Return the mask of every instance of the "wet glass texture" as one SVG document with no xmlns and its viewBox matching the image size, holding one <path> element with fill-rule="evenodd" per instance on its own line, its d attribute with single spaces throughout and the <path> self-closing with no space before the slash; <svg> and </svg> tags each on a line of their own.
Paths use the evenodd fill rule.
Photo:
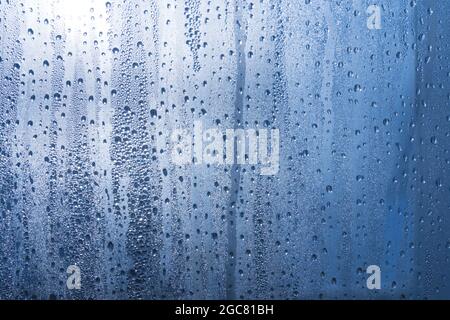
<svg viewBox="0 0 450 320">
<path fill-rule="evenodd" d="M 0 299 L 366 299 L 413 299 L 450 298 L 450 5 L 449 1 L 387 0 L 368 1 L 362 0 L 136 0 L 118 1 L 76 0 L 0 0 Z M 195 150 L 199 139 L 210 140 L 207 129 L 218 129 L 219 145 L 226 130 L 242 129 L 248 133 L 279 130 L 279 164 L 270 174 L 262 174 L 262 163 L 223 162 L 225 151 L 209 149 L 204 153 L 218 161 L 209 163 L 191 154 L 183 165 L 174 161 L 174 132 Z M 381 289 L 367 289 L 367 268 L 373 264 L 381 269 Z M 80 268 L 81 290 L 67 287 L 69 266 Z"/>
</svg>

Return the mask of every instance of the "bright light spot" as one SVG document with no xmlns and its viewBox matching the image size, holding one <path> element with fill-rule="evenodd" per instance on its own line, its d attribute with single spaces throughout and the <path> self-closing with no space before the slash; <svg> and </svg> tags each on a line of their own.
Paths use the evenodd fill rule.
<svg viewBox="0 0 450 320">
<path fill-rule="evenodd" d="M 74 31 L 79 31 L 94 28 L 104 28 L 106 25 L 106 10 L 105 2 L 97 0 L 54 0 L 54 6 L 55 13 L 61 20 L 65 27 Z"/>
<path fill-rule="evenodd" d="M 92 5 L 96 3 L 91 0 L 57 0 L 55 4 L 56 11 L 61 17 L 66 19 L 69 18 L 73 19 L 80 18 L 82 19 L 86 16 L 90 15 L 90 9 L 94 7 Z"/>
</svg>

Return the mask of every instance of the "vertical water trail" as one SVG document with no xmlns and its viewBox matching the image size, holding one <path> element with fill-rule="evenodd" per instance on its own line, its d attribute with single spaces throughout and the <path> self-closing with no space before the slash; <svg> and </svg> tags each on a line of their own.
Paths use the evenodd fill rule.
<svg viewBox="0 0 450 320">
<path fill-rule="evenodd" d="M 234 120 L 236 129 L 243 126 L 244 110 L 244 97 L 246 82 L 246 55 L 245 51 L 247 38 L 247 22 L 245 16 L 246 0 L 235 0 L 235 11 L 234 32 L 235 36 L 236 64 L 236 79 L 234 97 Z M 230 210 L 227 221 L 227 237 L 228 241 L 226 275 L 226 299 L 236 299 L 236 273 L 237 231 L 237 221 L 239 206 L 238 200 L 241 181 L 241 170 L 240 166 L 235 159 L 231 168 Z"/>
</svg>

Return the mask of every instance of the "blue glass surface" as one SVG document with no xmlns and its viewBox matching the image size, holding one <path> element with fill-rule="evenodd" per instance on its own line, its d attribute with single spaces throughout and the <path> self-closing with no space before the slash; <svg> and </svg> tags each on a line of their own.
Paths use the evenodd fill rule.
<svg viewBox="0 0 450 320">
<path fill-rule="evenodd" d="M 77 0 L 0 0 L 0 299 L 450 299 L 450 5 L 449 1 L 242 0 L 137 0 L 117 1 Z M 380 289 L 369 289 L 367 269 L 375 264 L 381 271 Z M 76 266 L 81 288 L 72 288 L 68 282 Z"/>
</svg>

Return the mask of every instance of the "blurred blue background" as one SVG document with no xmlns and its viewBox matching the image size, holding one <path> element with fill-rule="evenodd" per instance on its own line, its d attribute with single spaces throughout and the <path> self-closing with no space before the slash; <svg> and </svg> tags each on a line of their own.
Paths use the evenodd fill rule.
<svg viewBox="0 0 450 320">
<path fill-rule="evenodd" d="M 128 1 L 0 0 L 0 299 L 450 299 L 450 151 L 450 26 L 448 1 L 326 0 L 277 1 L 223 0 L 132 0 Z M 175 165 L 171 160 L 171 132 L 180 127 L 192 132 L 194 122 L 201 120 L 206 127 L 280 130 L 280 171 L 274 176 L 262 176 L 256 165 Z M 381 290 L 369 290 L 366 286 L 368 265 L 381 267 Z M 81 290 L 69 290 L 66 285 L 68 266 L 77 265 L 81 271 Z M 369 5 L 379 6 L 380 28 L 368 28 Z"/>
</svg>

